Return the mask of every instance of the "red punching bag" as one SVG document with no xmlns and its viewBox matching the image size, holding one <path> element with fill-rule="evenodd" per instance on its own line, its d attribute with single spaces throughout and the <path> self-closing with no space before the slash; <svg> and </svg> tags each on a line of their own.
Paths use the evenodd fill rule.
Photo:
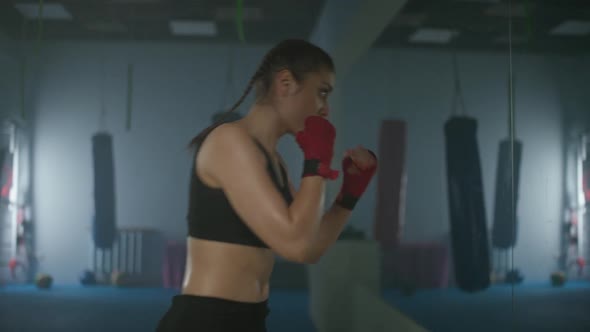
<svg viewBox="0 0 590 332">
<path fill-rule="evenodd" d="M 405 167 L 406 135 L 406 122 L 397 120 L 386 120 L 382 122 L 379 135 L 379 147 L 378 145 L 379 164 L 377 178 L 377 193 L 376 216 L 374 227 L 374 238 L 381 244 L 382 248 L 392 248 L 397 246 L 401 239 L 402 229 L 404 217 L 406 172 Z"/>
</svg>

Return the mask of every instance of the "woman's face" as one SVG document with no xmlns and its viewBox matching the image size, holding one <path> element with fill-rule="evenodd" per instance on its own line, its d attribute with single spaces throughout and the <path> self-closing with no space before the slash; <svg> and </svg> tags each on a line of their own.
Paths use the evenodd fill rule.
<svg viewBox="0 0 590 332">
<path fill-rule="evenodd" d="M 281 117 L 289 132 L 293 134 L 304 129 L 304 123 L 306 118 L 310 116 L 316 115 L 328 117 L 330 110 L 328 100 L 330 93 L 333 89 L 334 83 L 334 74 L 329 71 L 322 71 L 314 73 L 308 73 L 302 81 L 298 82 L 294 80 L 290 73 L 285 75 L 281 74 L 278 75 L 279 93 L 280 106 L 278 109 Z"/>
</svg>

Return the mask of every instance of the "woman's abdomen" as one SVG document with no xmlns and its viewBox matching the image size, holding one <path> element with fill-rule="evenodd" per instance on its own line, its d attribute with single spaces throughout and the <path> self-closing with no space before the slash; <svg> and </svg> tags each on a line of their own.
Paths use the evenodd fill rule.
<svg viewBox="0 0 590 332">
<path fill-rule="evenodd" d="M 197 239 L 189 237 L 186 267 L 183 285 L 182 293 L 186 294 L 215 297 L 244 302 L 259 302 L 267 299 L 269 292 L 269 282 L 274 262 L 274 257 L 272 251 L 268 249 Z"/>
</svg>

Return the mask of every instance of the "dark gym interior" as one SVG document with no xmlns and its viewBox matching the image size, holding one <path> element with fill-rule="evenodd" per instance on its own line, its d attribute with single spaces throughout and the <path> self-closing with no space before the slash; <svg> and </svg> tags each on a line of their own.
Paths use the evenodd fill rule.
<svg viewBox="0 0 590 332">
<path fill-rule="evenodd" d="M 316 0 L 246 1 L 220 0 L 5 0 L 0 3 L 0 331 L 153 331 L 182 284 L 185 269 L 189 173 L 193 157 L 186 147 L 191 138 L 209 125 L 241 95 L 264 54 L 276 43 L 287 38 L 303 38 L 325 49 L 334 58 L 337 73 L 330 117 L 338 131 L 335 156 L 360 143 L 380 156 L 378 171 L 337 242 L 317 264 L 296 264 L 277 256 L 271 280 L 269 331 L 491 331 L 590 331 L 590 26 L 590 2 L 582 0 Z M 286 137 L 278 144 L 296 188 L 299 184 L 303 157 L 293 137 Z M 237 112 L 240 118 L 254 100 L 251 94 Z M 340 183 L 328 186 L 327 197 L 335 197 Z"/>
</svg>

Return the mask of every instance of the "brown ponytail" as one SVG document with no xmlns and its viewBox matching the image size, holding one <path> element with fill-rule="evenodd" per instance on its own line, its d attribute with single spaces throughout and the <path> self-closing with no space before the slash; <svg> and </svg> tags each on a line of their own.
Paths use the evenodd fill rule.
<svg viewBox="0 0 590 332">
<path fill-rule="evenodd" d="M 239 108 L 254 87 L 256 91 L 256 98 L 260 99 L 265 97 L 270 89 L 275 73 L 281 70 L 286 69 L 290 70 L 295 79 L 299 81 L 303 80 L 306 74 L 326 69 L 333 72 L 334 70 L 334 65 L 330 56 L 320 48 L 304 40 L 294 39 L 289 39 L 281 42 L 271 49 L 265 56 L 254 74 L 251 78 L 246 88 L 241 96 L 237 101 L 225 114 L 229 114 Z M 221 117 L 221 119 L 206 128 L 189 142 L 189 148 L 193 148 L 197 145 L 213 130 L 224 122 L 225 117 Z"/>
</svg>

